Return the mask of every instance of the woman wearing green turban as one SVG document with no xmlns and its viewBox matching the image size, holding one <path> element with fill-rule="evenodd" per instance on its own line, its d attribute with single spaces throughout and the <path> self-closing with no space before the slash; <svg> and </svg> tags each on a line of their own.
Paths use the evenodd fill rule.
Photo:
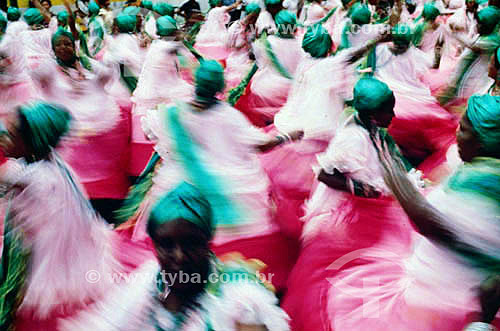
<svg viewBox="0 0 500 331">
<path fill-rule="evenodd" d="M 136 16 L 124 14 L 119 14 L 115 19 L 115 24 L 120 34 L 121 33 L 134 33 L 136 28 L 137 21 Z"/>
<path fill-rule="evenodd" d="M 445 42 L 445 26 L 440 24 L 436 19 L 441 13 L 434 3 L 427 3 L 424 7 L 422 15 L 424 19 L 419 23 L 418 22 L 414 30 L 413 44 L 429 55 L 434 59 L 433 69 L 438 69 L 440 65 L 443 46 Z M 444 74 L 443 72 L 438 74 Z"/>
<path fill-rule="evenodd" d="M 383 25 L 370 24 L 372 14 L 368 6 L 364 4 L 356 3 L 351 7 L 350 14 L 350 20 L 346 21 L 342 29 L 342 34 L 339 48 L 340 50 L 353 47 L 356 48 L 364 46 L 370 41 L 379 37 L 384 30 Z"/>
<path fill-rule="evenodd" d="M 88 5 L 88 9 L 90 17 L 88 24 L 88 40 L 86 44 L 88 49 L 88 55 L 92 57 L 96 56 L 101 50 L 103 46 L 104 37 L 105 31 L 105 27 L 103 18 L 99 15 L 100 9 L 99 5 L 93 0 L 91 0 Z"/>
<path fill-rule="evenodd" d="M 384 246 L 389 250 L 400 245 L 407 245 L 411 232 L 408 220 L 395 200 L 389 193 L 383 177 L 382 169 L 379 163 L 375 140 L 380 139 L 393 150 L 395 158 L 402 159 L 396 145 L 386 130 L 394 117 L 395 96 L 387 84 L 374 78 L 360 78 L 354 87 L 353 93 L 355 113 L 347 118 L 337 129 L 325 152 L 318 154 L 317 159 L 319 166 L 316 179 L 307 206 L 306 214 L 302 219 L 305 223 L 301 238 L 305 245 L 295 266 L 290 275 L 288 291 L 283 301 L 283 307 L 292 314 L 294 326 L 301 330 L 331 330 L 337 318 L 348 312 L 344 310 L 338 312 L 329 305 L 321 303 L 323 299 L 334 300 L 333 292 L 341 297 L 343 292 L 337 292 L 341 287 L 333 287 L 330 280 L 335 280 L 346 268 L 345 263 L 353 261 L 345 257 L 353 256 L 356 265 L 364 265 L 364 259 L 358 259 L 356 254 L 365 250 L 368 254 L 373 247 Z M 314 273 L 307 272 L 307 266 L 316 265 Z M 341 261 L 346 258 L 346 262 L 339 262 L 337 267 L 332 267 L 331 261 Z M 419 175 L 413 171 L 411 177 L 418 183 Z M 338 233 L 342 233 L 342 240 L 338 240 Z M 324 320 L 332 322 L 325 327 Z M 344 324 L 342 329 L 351 329 Z M 357 330 L 367 330 L 366 326 Z M 311 310 L 316 312 L 312 317 Z M 356 323 L 351 327 L 356 329 Z"/>
<path fill-rule="evenodd" d="M 169 104 L 177 100 L 188 101 L 193 94 L 193 86 L 182 78 L 183 65 L 189 67 L 194 64 L 184 62 L 190 60 L 189 52 L 180 40 L 175 19 L 170 16 L 161 16 L 156 21 L 156 30 L 159 38 L 154 40 L 148 48 L 136 87 L 133 93 L 134 107 L 132 114 L 132 138 L 130 150 L 131 160 L 129 167 L 129 172 L 134 175 L 139 176 L 150 158 L 153 151 L 153 144 L 144 134 L 141 124 L 141 118 L 151 109 L 155 109 L 162 104 Z M 126 221 L 132 215 L 120 213 L 120 218 Z M 139 202 L 135 199 L 133 208 L 138 207 Z"/>
<path fill-rule="evenodd" d="M 106 299 L 89 313 L 64 324 L 63 330 L 84 331 L 90 323 L 102 330 L 110 330 L 119 324 L 137 330 L 230 330 L 238 331 L 255 330 L 289 331 L 286 313 L 277 304 L 277 300 L 267 279 L 259 278 L 258 272 L 262 269 L 258 261 L 245 261 L 240 254 L 233 254 L 222 261 L 217 258 L 210 248 L 211 241 L 215 234 L 213 215 L 213 208 L 202 192 L 192 185 L 184 182 L 176 186 L 160 197 L 153 207 L 147 226 L 147 230 L 157 254 L 157 261 L 147 261 L 130 276 L 142 278 L 140 283 L 128 282 L 114 288 Z M 235 311 L 244 311 L 246 314 L 234 314 Z M 136 294 L 130 297 L 131 290 Z"/>
<path fill-rule="evenodd" d="M 472 42 L 462 39 L 464 38 L 457 34 L 452 35 L 457 41 L 467 48 L 462 56 L 455 73 L 449 83 L 447 88 L 440 97 L 441 104 L 445 104 L 456 98 L 465 100 L 474 94 L 481 94 L 487 91 L 491 85 L 491 81 L 487 74 L 489 63 L 493 54 L 500 45 L 500 39 L 497 32 L 497 26 L 500 21 L 500 9 L 492 6 L 488 6 L 477 13 L 478 28 L 479 36 Z"/>
<path fill-rule="evenodd" d="M 316 25 L 307 28 L 307 32 L 304 36 L 302 43 L 302 48 L 314 58 L 322 58 L 327 56 L 331 50 L 332 46 L 332 41 L 330 36 L 327 30 L 320 25 Z"/>
<path fill-rule="evenodd" d="M 45 20 L 42 14 L 39 9 L 35 8 L 30 8 L 24 13 L 23 17 L 27 24 L 31 26 L 31 27 L 38 26 L 44 24 Z"/>
<path fill-rule="evenodd" d="M 139 240 L 144 238 L 146 226 L 152 205 L 160 198 L 165 190 L 170 190 L 185 181 L 193 185 L 208 202 L 211 209 L 211 226 L 215 228 L 214 243 L 218 251 L 223 250 L 226 243 L 237 243 L 238 239 L 248 238 L 247 247 L 242 249 L 241 253 L 249 257 L 261 258 L 261 253 L 252 252 L 260 239 L 267 243 L 277 239 L 279 248 L 272 255 L 281 254 L 284 248 L 278 233 L 271 226 L 268 193 L 269 188 L 268 179 L 259 164 L 256 152 L 269 150 L 290 140 L 298 140 L 301 136 L 301 132 L 293 132 L 286 136 L 273 137 L 252 126 L 244 115 L 224 102 L 219 100 L 218 96 L 224 89 L 224 68 L 215 60 L 203 60 L 195 73 L 195 91 L 189 103 L 182 102 L 166 105 L 160 105 L 158 109 L 150 111 L 143 117 L 143 126 L 147 135 L 156 143 L 156 149 L 163 160 L 154 171 L 153 183 L 139 209 L 134 235 Z M 281 260 L 278 264 L 285 268 L 290 261 Z M 279 267 L 273 264 L 270 268 Z M 275 270 L 282 275 L 282 271 Z"/>
<path fill-rule="evenodd" d="M 14 323 L 28 329 L 35 329 L 41 325 L 57 325 L 64 319 L 80 311 L 82 302 L 94 302 L 103 296 L 112 285 L 112 281 L 103 279 L 98 283 L 90 283 L 84 279 L 90 269 L 103 274 L 122 271 L 112 249 L 118 244 L 108 225 L 94 212 L 73 170 L 61 159 L 56 151 L 65 135 L 69 134 L 74 124 L 68 110 L 58 105 L 38 101 L 18 108 L 15 119 L 8 129 L 8 140 L 5 151 L 8 157 L 18 159 L 16 166 L 14 185 L 6 192 L 10 207 L 5 219 L 4 248 L 2 259 L 2 277 L 0 281 L 2 293 L 10 295 L 2 297 L 2 316 L 16 316 Z M 1 323 L 3 331 L 8 329 L 3 317 Z M 45 300 L 50 300 L 51 305 L 47 305 Z M 42 280 L 45 286 L 38 286 Z M 62 309 L 66 313 L 61 316 Z"/>
<path fill-rule="evenodd" d="M 111 68 L 106 67 L 102 64 L 78 52 L 75 41 L 71 33 L 60 27 L 52 37 L 52 58 L 40 63 L 37 69 L 32 74 L 35 85 L 44 99 L 66 106 L 71 112 L 75 120 L 74 125 L 75 134 L 86 139 L 73 139 L 70 144 L 65 145 L 61 153 L 65 161 L 69 163 L 75 171 L 84 185 L 92 202 L 99 208 L 99 212 L 111 222 L 113 222 L 111 210 L 119 205 L 120 201 L 126 194 L 129 183 L 128 178 L 125 172 L 129 141 L 129 123 L 126 115 L 129 110 L 119 106 L 106 90 L 107 85 L 113 77 Z"/>
<path fill-rule="evenodd" d="M 165 2 L 158 2 L 154 4 L 153 5 L 152 10 L 161 16 L 166 16 L 164 15 L 173 16 L 174 14 L 174 7 L 169 4 Z"/>
<path fill-rule="evenodd" d="M 433 155 L 435 156 L 445 152 L 453 141 L 456 129 L 457 121 L 454 116 L 437 104 L 437 100 L 433 97 L 428 84 L 422 81 L 422 77 L 428 75 L 432 63 L 429 56 L 412 45 L 413 36 L 411 26 L 404 24 L 399 24 L 392 28 L 392 43 L 377 44 L 368 55 L 367 64 L 371 70 L 371 74 L 376 78 L 387 83 L 394 92 L 397 101 L 395 109 L 396 117 L 391 126 L 389 131 L 408 158 L 416 165 L 421 163 Z M 428 163 L 423 163 L 421 169 L 430 173 L 434 167 Z"/>
<path fill-rule="evenodd" d="M 393 160 L 389 151 L 379 143 L 379 155 L 385 182 L 419 233 L 411 248 L 401 254 L 369 259 L 369 264 L 352 268 L 333 283 L 334 288 L 355 288 L 358 280 L 363 280 L 363 284 L 375 284 L 363 287 L 356 304 L 350 295 L 332 296 L 334 311 L 346 312 L 334 314 L 335 326 L 342 329 L 365 330 L 367 326 L 373 326 L 373 319 L 366 315 L 366 308 L 360 303 L 372 300 L 385 309 L 377 311 L 377 318 L 400 330 L 418 329 L 423 330 L 494 330 L 493 322 L 500 306 L 499 289 L 500 243 L 498 217 L 500 210 L 500 108 L 499 98 L 488 95 L 476 96 L 469 98 L 469 105 L 461 120 L 457 138 L 458 150 L 463 163 L 441 184 L 425 196 L 415 188 L 398 162 Z M 471 316 L 478 321 L 466 327 L 470 319 L 465 316 Z M 392 277 L 386 276 L 390 268 Z"/>
</svg>

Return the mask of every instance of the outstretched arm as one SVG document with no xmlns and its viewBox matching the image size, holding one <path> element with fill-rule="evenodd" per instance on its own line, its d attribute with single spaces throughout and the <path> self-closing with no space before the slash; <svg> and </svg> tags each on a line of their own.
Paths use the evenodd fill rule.
<svg viewBox="0 0 500 331">
<path fill-rule="evenodd" d="M 79 37 L 78 32 L 76 28 L 74 16 L 70 5 L 68 0 L 63 0 L 64 5 L 69 16 L 68 19 L 68 24 L 75 40 L 79 39 Z"/>
<path fill-rule="evenodd" d="M 51 15 L 50 12 L 41 5 L 39 0 L 32 0 L 33 5 L 38 9 L 39 9 L 44 18 L 45 22 L 48 24 L 49 24 L 51 19 Z"/>
</svg>

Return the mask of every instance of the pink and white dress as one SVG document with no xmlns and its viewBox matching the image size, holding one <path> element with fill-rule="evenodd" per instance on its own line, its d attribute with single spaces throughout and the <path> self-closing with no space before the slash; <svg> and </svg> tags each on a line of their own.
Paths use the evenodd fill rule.
<svg viewBox="0 0 500 331">
<path fill-rule="evenodd" d="M 395 55 L 390 49 L 389 44 L 383 44 L 376 47 L 376 68 L 374 77 L 386 83 L 394 93 L 396 101 L 395 110 L 395 116 L 389 128 L 389 132 L 401 148 L 405 156 L 419 160 L 427 160 L 418 167 L 426 173 L 433 169 L 436 165 L 445 161 L 445 154 L 447 149 L 455 140 L 455 134 L 458 123 L 458 119 L 440 106 L 432 95 L 428 86 L 422 81 L 422 77 L 426 74 L 432 64 L 432 60 L 428 55 L 416 48 L 411 47 L 403 54 Z"/>
<path fill-rule="evenodd" d="M 257 40 L 253 45 L 253 49 L 258 67 L 258 70 L 252 79 L 249 85 L 248 93 L 241 98 L 236 107 L 244 113 L 251 121 L 254 125 L 261 126 L 266 126 L 273 121 L 274 116 L 285 103 L 292 84 L 292 80 L 285 77 L 278 71 L 267 53 L 265 43 L 261 40 Z M 291 76 L 293 77 L 299 64 L 306 54 L 302 49 L 300 41 L 294 38 L 282 38 L 273 35 L 266 38 L 278 60 Z"/>
<path fill-rule="evenodd" d="M 41 64 L 39 69 L 34 74 L 34 81 L 43 82 L 41 88 L 45 100 L 63 105 L 70 111 L 74 119 L 74 135 L 64 146 L 61 155 L 71 166 L 84 186 L 91 199 L 122 199 L 127 195 L 129 184 L 127 169 L 129 154 L 130 126 L 130 108 L 116 103 L 114 98 L 108 95 L 104 88 L 110 77 L 110 70 L 95 61 L 91 61 L 92 71 L 83 70 L 84 77 L 80 77 L 75 69 L 62 67 L 52 60 Z"/>
<path fill-rule="evenodd" d="M 129 168 L 130 174 L 137 176 L 142 172 L 153 152 L 153 142 L 149 141 L 142 130 L 141 119 L 149 110 L 154 109 L 160 104 L 166 104 L 171 103 L 176 100 L 183 100 L 187 101 L 193 94 L 194 90 L 193 86 L 181 78 L 179 60 L 177 54 L 179 51 L 185 59 L 190 55 L 183 45 L 178 42 L 161 40 L 156 40 L 150 45 L 138 82 L 137 87 L 134 92 L 132 98 L 134 105 L 132 113 L 132 135 L 131 158 Z"/>
<path fill-rule="evenodd" d="M 216 7 L 210 10 L 206 19 L 196 37 L 196 41 L 194 48 L 200 52 L 202 56 L 206 57 L 208 59 L 213 59 L 219 61 L 223 61 L 227 58 L 229 51 L 226 44 L 228 36 L 228 32 L 226 26 L 230 19 L 230 15 L 226 11 L 227 7 L 224 6 L 220 7 Z"/>
<path fill-rule="evenodd" d="M 350 193 L 333 189 L 323 183 L 316 181 L 313 193 L 305 205 L 306 213 L 303 219 L 305 223 L 302 236 L 303 241 L 299 258 L 290 275 L 288 291 L 284 298 L 282 306 L 292 319 L 291 325 L 293 330 L 330 330 L 327 306 L 328 293 L 331 286 L 329 279 L 345 267 L 354 264 L 363 264 L 363 253 L 377 247 L 382 247 L 390 251 L 408 246 L 412 229 L 408 220 L 399 204 L 392 198 L 384 181 L 378 155 L 366 129 L 359 126 L 351 116 L 337 132 L 325 153 L 318 155 L 319 166 L 328 174 L 333 174 L 336 169 L 349 179 L 353 179 L 370 185 L 381 193 L 381 197 L 369 199 L 356 196 Z M 413 176 L 417 182 L 418 173 Z"/>
</svg>

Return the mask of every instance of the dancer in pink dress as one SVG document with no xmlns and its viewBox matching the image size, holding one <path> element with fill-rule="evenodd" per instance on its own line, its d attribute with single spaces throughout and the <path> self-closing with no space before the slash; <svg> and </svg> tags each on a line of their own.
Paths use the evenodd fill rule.
<svg viewBox="0 0 500 331">
<path fill-rule="evenodd" d="M 27 60 L 27 64 L 30 69 L 36 69 L 40 62 L 47 60 L 51 57 L 51 37 L 55 30 L 53 29 L 46 28 L 47 22 L 39 10 L 35 8 L 30 8 L 24 13 L 23 18 L 30 27 L 30 29 L 21 33 L 19 36 L 23 46 L 23 51 Z"/>
<path fill-rule="evenodd" d="M 194 91 L 194 87 L 181 78 L 179 56 L 188 58 L 189 52 L 180 41 L 174 40 L 177 31 L 176 21 L 170 16 L 162 16 L 156 20 L 156 33 L 161 39 L 154 40 L 148 50 L 137 85 L 132 98 L 134 105 L 132 117 L 132 131 L 131 162 L 128 171 L 134 176 L 138 176 L 145 167 L 153 152 L 153 143 L 146 138 L 142 129 L 141 120 L 148 110 L 155 109 L 161 104 L 169 104 L 176 100 L 186 100 L 191 97 Z"/>
<path fill-rule="evenodd" d="M 383 128 L 388 127 L 394 115 L 395 96 L 386 84 L 373 78 L 363 78 L 354 87 L 354 106 L 357 111 L 338 130 L 325 153 L 318 156 L 320 168 L 316 185 L 311 197 L 306 204 L 305 223 L 302 236 L 302 246 L 299 258 L 290 275 L 288 291 L 283 301 L 283 306 L 292 319 L 291 325 L 293 330 L 331 330 L 329 325 L 327 305 L 328 292 L 330 287 L 329 278 L 347 266 L 353 264 L 363 264 L 362 253 L 375 246 L 394 249 L 408 245 L 411 229 L 402 209 L 398 205 L 384 182 L 378 160 L 377 152 L 373 142 L 374 137 L 381 136 L 397 152 L 397 147 Z M 419 173 L 412 171 L 411 175 L 414 181 L 418 184 Z"/>
<path fill-rule="evenodd" d="M 229 23 L 230 17 L 228 12 L 240 5 L 240 1 L 235 2 L 232 6 L 222 6 L 222 0 L 211 0 L 209 1 L 211 8 L 199 32 L 196 37 L 196 41 L 194 48 L 199 51 L 202 55 L 208 59 L 213 59 L 224 63 L 229 53 L 227 46 L 228 33 L 226 25 Z"/>
<path fill-rule="evenodd" d="M 26 60 L 23 52 L 16 51 L 17 41 L 9 35 L 2 37 L 0 44 L 0 120 L 5 125 L 10 116 L 14 113 L 17 107 L 27 102 L 34 97 L 36 93 L 30 77 L 27 70 Z"/>
<path fill-rule="evenodd" d="M 296 16 L 290 12 L 283 10 L 277 14 L 275 19 L 278 30 L 277 34 L 269 36 L 264 35 L 253 43 L 253 52 L 255 56 L 258 70 L 252 79 L 249 86 L 247 94 L 236 104 L 236 108 L 243 112 L 251 121 L 255 125 L 261 127 L 265 126 L 273 122 L 274 116 L 286 102 L 295 72 L 298 66 L 305 54 L 300 45 L 300 41 L 295 38 L 294 34 L 296 27 Z"/>
<path fill-rule="evenodd" d="M 330 326 L 336 330 L 384 330 L 388 329 L 429 331 L 434 330 L 454 331 L 461 330 L 471 321 L 480 321 L 471 325 L 468 330 L 495 330 L 491 324 L 499 308 L 498 289 L 499 232 L 498 223 L 500 191 L 500 155 L 498 147 L 500 142 L 500 97 L 488 95 L 470 97 L 467 112 L 462 118 L 457 136 L 460 156 L 464 163 L 439 187 L 425 197 L 415 190 L 405 177 L 398 163 L 393 161 L 389 152 L 381 147 L 381 162 L 384 168 L 384 179 L 419 232 L 414 237 L 413 246 L 405 252 L 389 251 L 368 258 L 368 264 L 346 269 L 331 280 L 331 287 L 328 298 Z M 498 318 L 493 324 L 498 327 Z"/>
<path fill-rule="evenodd" d="M 34 73 L 34 79 L 40 88 L 44 99 L 66 106 L 70 111 L 75 120 L 75 132 L 76 136 L 65 144 L 61 155 L 73 168 L 95 206 L 108 221 L 113 222 L 113 210 L 119 207 L 122 199 L 126 196 L 129 185 L 127 170 L 130 133 L 130 108 L 122 107 L 116 103 L 114 98 L 107 94 L 104 87 L 109 82 L 111 75 L 111 70 L 99 63 L 84 57 L 77 58 L 73 35 L 65 30 L 59 29 L 53 37 L 52 41 L 55 58 L 40 64 L 40 68 Z"/>
<path fill-rule="evenodd" d="M 399 24 L 392 29 L 392 44 L 388 43 L 378 45 L 368 56 L 368 63 L 372 68 L 374 77 L 387 83 L 394 92 L 396 100 L 395 112 L 396 116 L 389 129 L 390 133 L 401 148 L 405 156 L 426 173 L 433 169 L 436 165 L 445 161 L 445 152 L 455 139 L 455 133 L 458 123 L 458 118 L 449 113 L 439 105 L 432 95 L 428 85 L 423 82 L 422 78 L 432 65 L 432 60 L 425 53 L 411 45 L 413 35 L 409 26 L 404 24 Z"/>
</svg>

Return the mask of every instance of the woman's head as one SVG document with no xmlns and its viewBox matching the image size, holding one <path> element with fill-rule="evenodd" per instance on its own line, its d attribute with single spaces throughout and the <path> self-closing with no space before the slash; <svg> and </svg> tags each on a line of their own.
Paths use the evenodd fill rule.
<svg viewBox="0 0 500 331">
<path fill-rule="evenodd" d="M 352 23 L 358 25 L 362 25 L 370 23 L 371 17 L 371 13 L 368 7 L 364 4 L 356 3 L 352 8 L 351 15 L 351 19 Z"/>
<path fill-rule="evenodd" d="M 120 33 L 132 33 L 135 31 L 137 24 L 137 20 L 136 16 L 123 14 L 119 14 L 115 19 L 115 25 Z"/>
<path fill-rule="evenodd" d="M 487 6 L 489 7 L 484 8 L 477 13 L 478 30 L 479 34 L 484 36 L 492 34 L 495 30 L 496 26 L 500 23 L 500 9 L 492 6 Z"/>
<path fill-rule="evenodd" d="M 68 23 L 69 15 L 67 11 L 65 10 L 61 10 L 57 15 L 57 17 L 58 25 L 62 27 L 66 26 Z"/>
<path fill-rule="evenodd" d="M 98 15 L 100 10 L 100 8 L 98 4 L 94 1 L 90 1 L 88 5 L 88 10 L 90 17 L 94 17 Z"/>
<path fill-rule="evenodd" d="M 422 15 L 424 17 L 425 21 L 432 22 L 440 15 L 440 11 L 439 10 L 434 4 L 435 3 L 426 3 L 423 10 Z"/>
<path fill-rule="evenodd" d="M 14 7 L 9 7 L 7 11 L 7 19 L 10 21 L 18 21 L 21 16 L 20 10 L 18 8 Z"/>
<path fill-rule="evenodd" d="M 307 52 L 313 57 L 317 58 L 321 58 L 326 57 L 329 53 L 332 47 L 332 40 L 328 32 L 325 28 L 318 24 L 313 26 L 308 27 L 303 39 L 302 44 L 303 49 Z"/>
<path fill-rule="evenodd" d="M 409 48 L 413 38 L 412 30 L 410 26 L 406 24 L 398 24 L 393 27 L 391 32 L 393 44 L 395 49 L 400 53 L 404 52 Z"/>
<path fill-rule="evenodd" d="M 198 274 L 202 280 L 207 279 L 209 270 L 211 253 L 209 247 L 209 243 L 214 233 L 210 204 L 194 186 L 186 183 L 182 183 L 158 201 L 151 212 L 148 222 L 147 230 L 153 241 L 161 267 L 168 274 L 179 276 L 181 272 L 191 277 Z M 170 286 L 172 291 L 195 294 L 203 289 L 203 284 L 173 282 Z"/>
<path fill-rule="evenodd" d="M 466 8 L 468 12 L 476 12 L 478 8 L 478 4 L 477 1 L 473 0 L 466 0 Z"/>
<path fill-rule="evenodd" d="M 198 68 L 195 73 L 195 92 L 197 101 L 208 105 L 212 104 L 216 102 L 216 94 L 223 91 L 225 86 L 224 75 L 224 69 L 217 61 L 213 60 L 203 60 Z"/>
<path fill-rule="evenodd" d="M 76 57 L 75 43 L 73 35 L 69 32 L 62 28 L 58 28 L 56 32 L 52 37 L 51 44 L 52 42 L 52 48 L 57 59 L 65 65 L 73 65 L 77 58 Z"/>
<path fill-rule="evenodd" d="M 460 156 L 464 162 L 470 162 L 473 158 L 479 156 L 500 158 L 500 97 L 487 94 L 485 95 L 475 95 L 469 98 L 467 111 L 461 119 L 460 126 L 457 136 L 457 142 Z"/>
<path fill-rule="evenodd" d="M 66 134 L 69 129 L 71 117 L 68 111 L 64 108 L 60 106 L 43 102 L 36 102 L 18 108 L 17 115 L 17 120 L 10 125 L 9 132 L 11 140 L 11 144 L 7 150 L 6 154 L 10 157 L 20 158 L 24 157 L 28 162 L 33 162 L 46 159 L 50 153 L 52 149 L 56 147 L 62 136 Z"/>
<path fill-rule="evenodd" d="M 44 23 L 44 18 L 39 9 L 35 8 L 30 8 L 25 11 L 23 17 L 27 24 L 33 27 L 33 26 L 40 25 Z"/>
<path fill-rule="evenodd" d="M 52 6 L 52 4 L 50 0 L 42 0 L 40 3 L 42 7 L 46 9 L 46 10 L 50 10 L 50 9 Z"/>
<path fill-rule="evenodd" d="M 173 18 L 174 14 L 175 8 L 169 4 L 164 2 L 158 2 L 153 4 L 153 9 L 151 9 L 160 15 L 161 16 L 166 16 L 164 15 L 172 16 Z"/>
<path fill-rule="evenodd" d="M 156 24 L 157 32 L 156 32 L 159 36 L 164 37 L 172 36 L 176 33 L 177 29 L 177 25 L 176 21 L 173 17 L 166 15 L 167 16 L 162 16 L 156 20 Z"/>
<path fill-rule="evenodd" d="M 285 38 L 294 38 L 294 33 L 297 27 L 297 19 L 295 14 L 287 10 L 282 10 L 275 16 L 275 22 L 278 32 L 278 36 Z"/>
<path fill-rule="evenodd" d="M 274 17 L 283 9 L 282 1 L 280 0 L 265 0 L 264 3 L 267 11 Z"/>
<path fill-rule="evenodd" d="M 393 93 L 386 83 L 374 78 L 370 77 L 360 79 L 355 86 L 353 94 L 354 98 L 354 107 L 358 113 L 360 118 L 365 124 L 370 125 L 373 123 L 379 127 L 387 128 L 395 115 L 394 112 L 395 98 Z"/>
</svg>

